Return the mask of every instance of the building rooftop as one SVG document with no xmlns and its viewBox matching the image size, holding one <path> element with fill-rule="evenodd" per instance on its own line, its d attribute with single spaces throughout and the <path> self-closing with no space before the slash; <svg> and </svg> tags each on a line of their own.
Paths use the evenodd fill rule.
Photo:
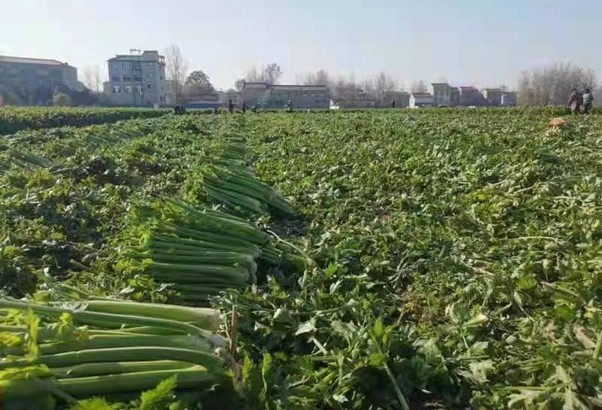
<svg viewBox="0 0 602 410">
<path fill-rule="evenodd" d="M 26 58 L 22 57 L 4 56 L 0 56 L 0 62 L 9 63 L 33 64 L 46 65 L 53 65 L 57 66 L 68 65 L 67 63 L 63 63 L 57 60 L 51 59 Z"/>
<path fill-rule="evenodd" d="M 270 88 L 274 90 L 326 90 L 328 87 L 325 85 L 306 85 L 284 84 L 276 84 L 271 86 L 266 83 L 262 82 L 247 82 L 244 84 L 244 88 L 257 88 L 259 89 Z"/>
<path fill-rule="evenodd" d="M 243 86 L 243 88 L 251 88 L 264 89 L 268 87 L 269 86 L 265 83 L 261 82 L 245 82 Z"/>
<path fill-rule="evenodd" d="M 146 50 L 141 53 L 133 54 L 118 54 L 114 57 L 109 59 L 108 61 L 138 61 L 140 60 L 147 61 L 164 60 L 164 57 L 157 52 L 159 51 L 153 50 Z"/>
<path fill-rule="evenodd" d="M 281 89 L 295 89 L 302 90 L 311 89 L 320 90 L 327 89 L 327 86 L 323 85 L 273 85 L 272 88 L 276 90 Z"/>
</svg>

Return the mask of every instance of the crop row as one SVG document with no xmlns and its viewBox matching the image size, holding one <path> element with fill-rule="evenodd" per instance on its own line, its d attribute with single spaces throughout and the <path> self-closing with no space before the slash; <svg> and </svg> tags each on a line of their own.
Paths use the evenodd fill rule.
<svg viewBox="0 0 602 410">
<path fill-rule="evenodd" d="M 66 126 L 84 126 L 96 124 L 110 123 L 128 119 L 143 118 L 153 118 L 162 116 L 167 114 L 168 110 L 157 110 L 133 108 L 54 108 L 42 107 L 38 108 L 30 107 L 25 108 L 5 107 L 0 110 L 0 135 L 14 133 L 21 130 L 41 129 Z"/>
</svg>

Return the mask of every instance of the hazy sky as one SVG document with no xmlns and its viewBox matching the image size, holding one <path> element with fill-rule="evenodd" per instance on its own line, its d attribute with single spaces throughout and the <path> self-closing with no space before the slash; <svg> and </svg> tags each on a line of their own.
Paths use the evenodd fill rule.
<svg viewBox="0 0 602 410">
<path fill-rule="evenodd" d="M 217 87 L 227 88 L 249 68 L 271 62 L 279 62 L 284 73 L 283 82 L 293 82 L 300 73 L 323 68 L 334 74 L 354 75 L 359 81 L 383 69 L 407 86 L 414 80 L 436 81 L 445 79 L 456 85 L 494 86 L 504 83 L 514 86 L 520 70 L 549 62 L 569 60 L 602 74 L 602 57 L 597 35 L 602 17 L 602 0 L 434 0 L 166 0 L 1 0 L 0 39 L 0 54 L 52 58 L 68 62 L 82 70 L 85 66 L 98 65 L 106 73 L 106 60 L 118 53 L 127 53 L 130 48 L 164 50 L 169 44 L 178 44 L 192 68 L 205 70 Z"/>
</svg>

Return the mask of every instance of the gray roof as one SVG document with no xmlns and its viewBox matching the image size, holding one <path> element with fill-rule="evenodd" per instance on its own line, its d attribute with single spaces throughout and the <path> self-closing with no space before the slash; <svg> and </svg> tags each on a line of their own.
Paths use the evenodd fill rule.
<svg viewBox="0 0 602 410">
<path fill-rule="evenodd" d="M 118 54 L 114 57 L 113 57 L 108 60 L 109 62 L 114 61 L 145 61 L 152 62 L 164 59 L 164 56 L 160 55 L 157 50 L 145 50 L 139 54 Z"/>
<path fill-rule="evenodd" d="M 0 63 L 14 63 L 27 64 L 50 65 L 59 66 L 63 65 L 67 65 L 67 63 L 63 63 L 57 60 L 51 59 L 26 58 L 22 57 L 4 56 L 0 56 Z"/>
</svg>

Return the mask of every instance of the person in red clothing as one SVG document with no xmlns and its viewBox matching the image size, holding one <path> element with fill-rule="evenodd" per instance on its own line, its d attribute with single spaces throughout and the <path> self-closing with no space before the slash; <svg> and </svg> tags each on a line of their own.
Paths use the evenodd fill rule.
<svg viewBox="0 0 602 410">
<path fill-rule="evenodd" d="M 573 89 L 569 96 L 568 102 L 567 104 L 570 109 L 572 114 L 575 115 L 579 114 L 581 110 L 581 94 L 576 91 L 578 90 L 574 89 Z"/>
</svg>

